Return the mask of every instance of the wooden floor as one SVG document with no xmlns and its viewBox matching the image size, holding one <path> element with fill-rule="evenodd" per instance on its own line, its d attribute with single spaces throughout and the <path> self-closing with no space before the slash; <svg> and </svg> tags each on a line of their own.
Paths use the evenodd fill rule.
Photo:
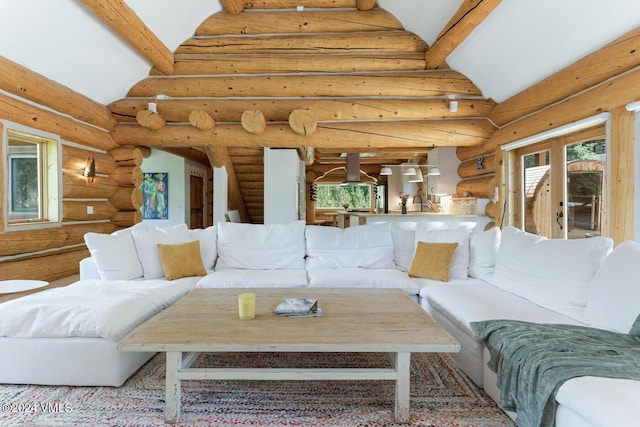
<svg viewBox="0 0 640 427">
<path fill-rule="evenodd" d="M 38 292 L 56 287 L 66 286 L 79 280 L 79 274 L 75 275 L 53 281 L 46 287 L 28 291 L 14 293 L 8 294 L 0 294 L 0 303 L 14 299 L 33 293 Z"/>
</svg>

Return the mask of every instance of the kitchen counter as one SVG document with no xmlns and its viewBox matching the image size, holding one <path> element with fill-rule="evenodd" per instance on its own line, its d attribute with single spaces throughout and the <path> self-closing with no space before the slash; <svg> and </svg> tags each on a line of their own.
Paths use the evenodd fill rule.
<svg viewBox="0 0 640 427">
<path fill-rule="evenodd" d="M 412 211 L 404 215 L 400 211 L 394 212 L 377 214 L 368 212 L 346 211 L 340 211 L 338 214 L 338 226 L 344 229 L 348 219 L 349 226 L 355 226 L 369 224 L 392 222 L 396 222 L 419 223 L 428 222 L 435 227 L 447 227 L 459 225 L 467 225 L 472 229 L 483 230 L 486 225 L 494 220 L 493 218 L 485 215 L 475 215 L 453 214 Z"/>
</svg>

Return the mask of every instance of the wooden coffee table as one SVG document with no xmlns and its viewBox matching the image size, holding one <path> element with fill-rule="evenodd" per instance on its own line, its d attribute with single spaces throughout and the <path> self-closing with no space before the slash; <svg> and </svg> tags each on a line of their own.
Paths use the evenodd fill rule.
<svg viewBox="0 0 640 427">
<path fill-rule="evenodd" d="M 461 346 L 403 291 L 398 289 L 362 289 L 272 288 L 268 289 L 195 289 L 173 305 L 149 320 L 119 342 L 118 349 L 125 351 L 149 351 L 166 352 L 166 396 L 165 417 L 167 422 L 176 423 L 180 415 L 181 381 L 201 379 L 232 380 L 395 380 L 395 418 L 397 422 L 409 422 L 410 366 L 410 352 L 457 352 Z M 192 368 L 192 363 L 200 352 L 380 352 L 390 354 L 391 368 L 282 369 L 278 368 Z M 272 309 L 284 298 L 317 298 L 324 313 L 324 317 L 302 318 L 288 318 L 272 314 Z M 256 292 L 256 316 L 254 320 L 244 321 L 238 319 L 237 295 L 242 292 Z"/>
</svg>

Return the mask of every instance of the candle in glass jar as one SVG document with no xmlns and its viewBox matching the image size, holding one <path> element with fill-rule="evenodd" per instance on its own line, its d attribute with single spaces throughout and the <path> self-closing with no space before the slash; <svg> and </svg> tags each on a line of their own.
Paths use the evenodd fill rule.
<svg viewBox="0 0 640 427">
<path fill-rule="evenodd" d="M 250 320 L 255 318 L 255 309 L 256 297 L 254 293 L 242 293 L 238 295 L 238 302 L 239 318 L 242 320 Z"/>
</svg>

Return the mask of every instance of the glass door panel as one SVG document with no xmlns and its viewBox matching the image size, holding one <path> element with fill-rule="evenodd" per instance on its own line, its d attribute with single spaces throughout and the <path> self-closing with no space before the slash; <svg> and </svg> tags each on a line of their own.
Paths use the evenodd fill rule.
<svg viewBox="0 0 640 427">
<path fill-rule="evenodd" d="M 551 237 L 551 226 L 549 218 L 551 218 L 551 175 L 550 150 L 545 150 L 539 152 L 528 154 L 522 156 L 523 172 L 523 210 L 524 228 L 527 232 L 540 235 L 547 237 Z"/>
</svg>

